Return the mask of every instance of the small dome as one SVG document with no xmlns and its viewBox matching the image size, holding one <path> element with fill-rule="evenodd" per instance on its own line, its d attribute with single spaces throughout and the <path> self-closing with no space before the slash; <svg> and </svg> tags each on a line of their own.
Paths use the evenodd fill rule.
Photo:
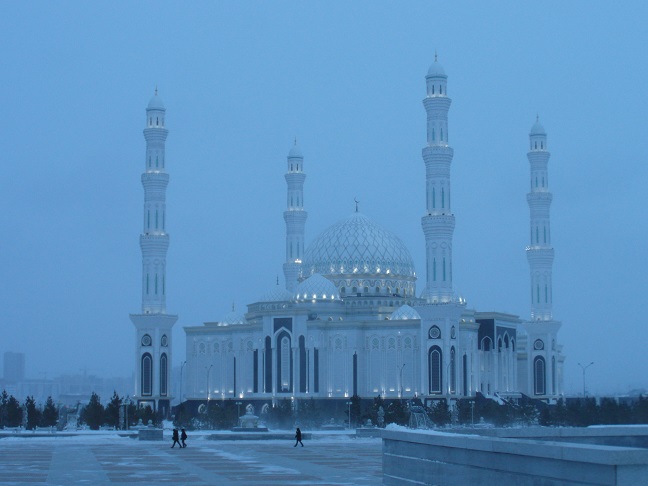
<svg viewBox="0 0 648 486">
<path fill-rule="evenodd" d="M 289 158 L 303 158 L 303 155 L 295 140 L 295 142 L 294 146 L 291 149 L 288 155 Z"/>
<path fill-rule="evenodd" d="M 227 314 L 219 321 L 219 325 L 225 325 L 223 326 L 246 324 L 246 320 L 244 315 L 233 310 Z"/>
<path fill-rule="evenodd" d="M 442 66 L 442 65 L 435 59 L 434 63 L 432 63 L 428 71 L 427 76 L 428 77 L 447 77 L 444 70 Z"/>
<path fill-rule="evenodd" d="M 334 284 L 320 274 L 314 274 L 299 284 L 295 292 L 295 300 L 300 301 L 314 300 L 321 301 L 340 301 L 340 296 Z"/>
<path fill-rule="evenodd" d="M 157 94 L 157 88 L 156 91 L 154 95 L 150 100 L 147 107 L 147 110 L 160 110 L 165 111 L 165 107 L 163 102 L 159 96 Z"/>
<path fill-rule="evenodd" d="M 258 300 L 260 302 L 277 302 L 292 301 L 293 297 L 292 293 L 277 284 L 271 289 L 260 297 Z"/>
<path fill-rule="evenodd" d="M 417 311 L 413 308 L 408 305 L 403 305 L 396 310 L 396 311 L 391 314 L 390 320 L 404 320 L 417 319 L 421 319 L 421 317 Z"/>
<path fill-rule="evenodd" d="M 546 133 L 543 127 L 540 123 L 539 121 L 539 117 L 537 117 L 535 123 L 532 127 L 530 131 L 530 136 L 537 135 L 546 135 Z"/>
</svg>

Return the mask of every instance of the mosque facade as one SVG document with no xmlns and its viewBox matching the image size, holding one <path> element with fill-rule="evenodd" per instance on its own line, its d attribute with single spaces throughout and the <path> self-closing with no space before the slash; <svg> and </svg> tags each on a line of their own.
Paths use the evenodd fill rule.
<svg viewBox="0 0 648 486">
<path fill-rule="evenodd" d="M 424 289 L 417 290 L 417 274 L 409 251 L 398 237 L 357 210 L 331 226 L 306 246 L 307 211 L 304 206 L 305 159 L 296 142 L 288 154 L 285 177 L 287 188 L 286 209 L 283 214 L 286 227 L 286 257 L 283 265 L 284 285 L 277 284 L 247 306 L 247 312 L 232 311 L 219 320 L 186 328 L 186 362 L 182 368 L 180 402 L 216 399 L 274 400 L 285 398 L 345 399 L 353 396 L 393 398 L 456 399 L 481 394 L 496 397 L 530 396 L 548 401 L 563 394 L 562 371 L 564 356 L 556 338 L 561 324 L 552 315 L 552 268 L 554 251 L 550 241 L 550 204 L 547 135 L 538 121 L 531 128 L 529 153 L 531 187 L 527 197 L 530 210 L 530 243 L 526 250 L 530 269 L 531 315 L 529 321 L 502 312 L 482 312 L 471 309 L 453 287 L 452 247 L 455 218 L 451 205 L 451 165 L 454 151 L 448 142 L 448 112 L 452 101 L 447 94 L 447 76 L 436 58 L 426 75 L 426 94 L 423 103 L 427 116 L 427 142 L 422 151 L 425 173 L 426 205 L 421 219 L 426 251 Z M 164 108 L 156 93 L 147 110 L 147 160 L 142 180 L 145 190 L 145 230 L 140 239 L 143 257 L 142 313 L 130 316 L 136 327 L 137 401 L 168 406 L 171 329 L 177 317 L 165 314 L 165 260 L 168 243 L 164 214 L 164 191 L 168 181 L 164 161 Z M 161 116 L 162 126 L 154 125 Z"/>
</svg>

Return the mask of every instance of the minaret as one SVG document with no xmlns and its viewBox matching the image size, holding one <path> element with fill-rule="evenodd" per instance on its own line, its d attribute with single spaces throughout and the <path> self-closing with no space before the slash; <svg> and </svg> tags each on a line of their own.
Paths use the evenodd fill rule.
<svg viewBox="0 0 648 486">
<path fill-rule="evenodd" d="M 164 417 L 170 413 L 170 382 L 172 339 L 172 327 L 177 320 L 177 316 L 166 314 L 166 256 L 169 243 L 169 236 L 166 231 L 166 189 L 169 179 L 165 169 L 165 142 L 169 131 L 165 127 L 165 108 L 162 100 L 157 96 L 157 88 L 146 109 L 146 127 L 144 131 L 146 145 L 145 167 L 141 179 L 144 190 L 143 232 L 140 236 L 140 246 L 142 253 L 142 301 L 141 314 L 131 314 L 131 320 L 136 328 L 136 369 L 134 398 L 142 405 L 150 405 L 153 410 L 162 412 Z"/>
<path fill-rule="evenodd" d="M 450 167 L 453 156 L 453 150 L 448 144 L 448 113 L 451 102 L 447 95 L 447 77 L 435 54 L 435 60 L 426 75 L 427 95 L 423 102 L 427 115 L 427 145 L 422 152 L 426 170 L 426 212 L 421 221 L 426 242 L 426 287 L 422 295 L 429 303 L 442 303 L 451 301 L 453 297 L 452 270 L 452 241 L 455 224 L 455 219 L 451 209 Z"/>
<path fill-rule="evenodd" d="M 547 137 L 544 129 L 537 118 L 530 132 L 530 149 L 527 155 L 530 165 L 530 191 L 527 196 L 530 212 L 530 245 L 525 249 L 530 268 L 531 298 L 531 320 L 536 321 L 540 320 L 545 321 L 552 320 L 552 266 L 554 258 L 554 250 L 551 244 L 550 217 L 550 208 L 553 195 L 549 192 L 548 165 L 550 154 L 547 150 Z"/>
<path fill-rule="evenodd" d="M 304 209 L 303 188 L 306 176 L 303 170 L 303 156 L 296 142 L 287 156 L 287 171 L 285 178 L 287 185 L 287 208 L 284 212 L 284 218 L 286 225 L 286 261 L 283 266 L 286 286 L 287 291 L 294 291 L 298 283 L 304 251 L 304 238 L 307 213 Z"/>
</svg>

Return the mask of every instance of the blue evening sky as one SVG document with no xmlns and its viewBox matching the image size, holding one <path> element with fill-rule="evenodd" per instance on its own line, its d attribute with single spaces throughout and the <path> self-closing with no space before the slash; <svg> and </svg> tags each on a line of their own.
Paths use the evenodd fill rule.
<svg viewBox="0 0 648 486">
<path fill-rule="evenodd" d="M 646 321 L 648 139 L 642 124 L 648 112 L 647 2 L 517 2 L 288 2 L 25 2 L 0 3 L 0 269 L 0 351 L 25 351 L 30 378 L 87 370 L 104 376 L 129 375 L 134 367 L 134 328 L 127 315 L 141 311 L 141 255 L 138 242 L 142 221 L 145 108 L 157 85 L 167 108 L 168 230 L 172 238 L 168 256 L 168 311 L 180 315 L 174 333 L 174 364 L 185 358 L 184 327 L 220 319 L 235 304 L 239 310 L 272 287 L 278 274 L 283 282 L 286 156 L 296 136 L 305 156 L 307 243 L 328 226 L 352 212 L 356 196 L 362 212 L 401 237 L 410 250 L 418 270 L 420 292 L 424 285 L 424 240 L 420 222 L 425 203 L 422 149 L 425 143 L 424 78 L 436 50 L 448 76 L 450 139 L 453 150 L 454 284 L 472 309 L 507 312 L 529 318 L 529 271 L 524 249 L 529 239 L 527 136 L 537 113 L 549 136 L 552 241 L 556 252 L 554 267 L 554 317 L 564 323 L 559 335 L 565 354 L 565 387 L 568 393 L 582 390 L 580 363 L 595 362 L 587 376 L 591 392 L 619 392 L 648 387 L 648 327 Z"/>
</svg>

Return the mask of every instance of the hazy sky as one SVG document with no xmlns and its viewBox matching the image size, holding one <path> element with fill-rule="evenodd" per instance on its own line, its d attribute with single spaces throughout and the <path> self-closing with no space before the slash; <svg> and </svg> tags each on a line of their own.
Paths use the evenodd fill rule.
<svg viewBox="0 0 648 486">
<path fill-rule="evenodd" d="M 305 156 L 307 243 L 330 225 L 351 213 L 357 196 L 362 212 L 401 237 L 412 253 L 419 275 L 418 292 L 424 288 L 424 241 L 420 220 L 425 208 L 423 149 L 425 143 L 424 78 L 436 50 L 448 76 L 450 143 L 455 152 L 452 168 L 454 235 L 454 282 L 470 308 L 530 316 L 529 271 L 524 249 L 528 242 L 529 212 L 525 196 L 529 189 L 528 134 L 537 113 L 548 134 L 554 264 L 554 317 L 564 323 L 558 339 L 564 345 L 567 392 L 583 390 L 580 363 L 596 362 L 586 373 L 590 392 L 623 391 L 648 385 L 648 328 L 646 320 L 648 138 L 642 124 L 648 112 L 647 2 L 567 2 L 251 2 L 108 2 L 0 2 L 0 242 L 1 286 L 0 351 L 25 351 L 30 378 L 82 370 L 107 376 L 130 374 L 135 365 L 134 328 L 128 316 L 141 310 L 141 255 L 138 240 L 142 227 L 145 108 L 157 85 L 167 108 L 168 230 L 171 236 L 167 275 L 168 311 L 180 315 L 174 331 L 174 363 L 185 359 L 184 327 L 220 319 L 234 304 L 241 310 L 283 278 L 286 156 L 296 136 Z"/>
</svg>

